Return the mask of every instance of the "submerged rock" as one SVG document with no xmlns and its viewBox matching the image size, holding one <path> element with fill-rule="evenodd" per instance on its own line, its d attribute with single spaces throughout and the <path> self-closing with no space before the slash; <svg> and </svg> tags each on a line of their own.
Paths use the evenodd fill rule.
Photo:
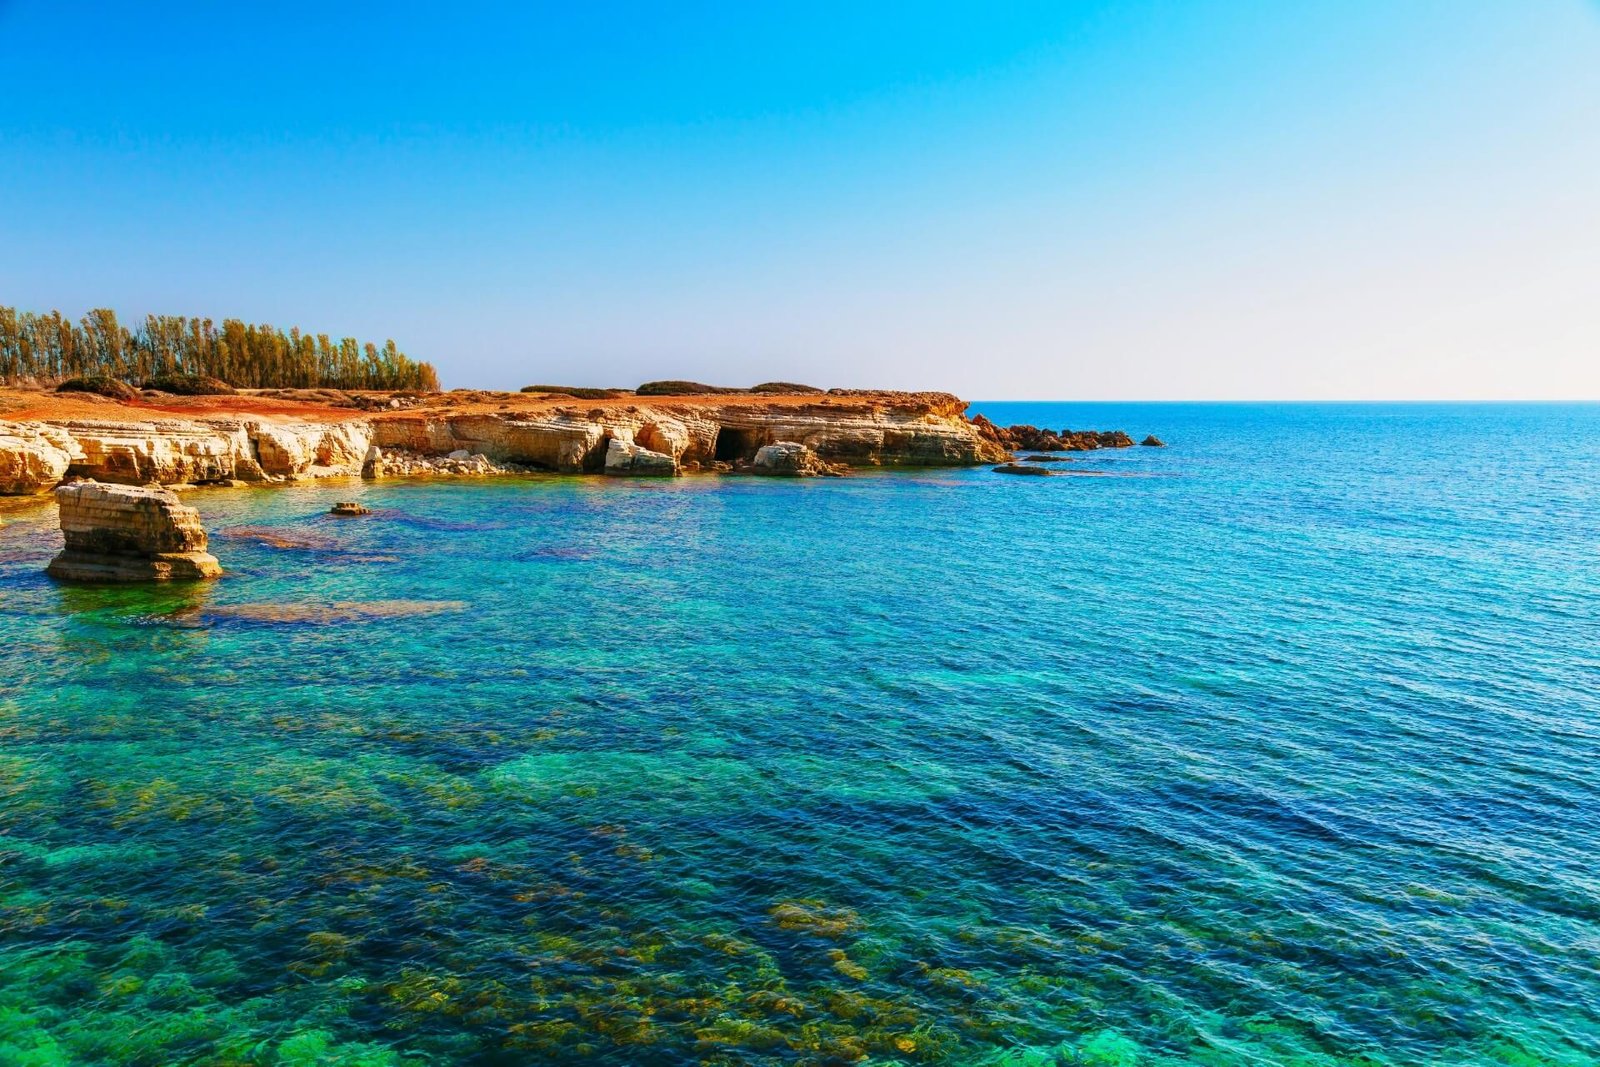
<svg viewBox="0 0 1600 1067">
<path fill-rule="evenodd" d="M 377 601 L 309 602 L 268 602 L 221 605 L 184 611 L 172 617 L 179 621 L 198 619 L 227 619 L 259 623 L 320 625 L 433 615 L 464 610 L 469 605 L 462 601 L 398 600 Z"/>
<path fill-rule="evenodd" d="M 678 474 L 678 465 L 673 456 L 648 449 L 633 443 L 611 438 L 607 446 L 603 469 L 605 475 L 670 477 Z"/>
<path fill-rule="evenodd" d="M 310 551 L 332 551 L 339 547 L 338 541 L 331 537 L 315 533 L 258 526 L 243 526 L 223 529 L 218 532 L 218 536 L 247 540 L 276 549 Z"/>
<path fill-rule="evenodd" d="M 223 572 L 217 559 L 206 552 L 207 537 L 195 509 L 181 504 L 175 494 L 164 490 L 84 482 L 60 487 L 55 491 L 60 508 L 60 524 L 67 546 L 46 568 L 51 576 L 65 580 L 114 582 L 217 578 Z"/>
<path fill-rule="evenodd" d="M 1017 463 L 1006 463 L 992 468 L 993 472 L 1004 474 L 1019 475 L 1048 476 L 1055 473 L 1047 468 Z"/>
</svg>

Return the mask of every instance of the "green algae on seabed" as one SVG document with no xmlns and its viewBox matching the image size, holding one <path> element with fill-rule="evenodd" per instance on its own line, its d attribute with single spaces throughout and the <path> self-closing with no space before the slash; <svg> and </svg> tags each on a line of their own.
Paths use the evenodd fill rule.
<svg viewBox="0 0 1600 1067">
<path fill-rule="evenodd" d="M 393 520 L 338 530 L 340 552 L 291 552 L 244 537 L 224 540 L 229 577 L 206 591 L 60 588 L 38 576 L 50 546 L 6 539 L 0 579 L 0 1064 L 902 1064 L 1372 1067 L 1590 1065 L 1600 1058 L 1600 1031 L 1583 1010 L 1600 967 L 1591 858 L 1596 854 L 1593 738 L 1595 635 L 1571 624 L 1600 608 L 1577 491 L 1593 471 L 1549 441 L 1538 492 L 1472 503 L 1495 459 L 1475 422 L 1425 456 L 1338 421 L 1322 432 L 1129 457 L 1152 469 L 1206 463 L 1205 478 L 1072 481 L 1071 517 L 978 471 L 873 477 L 807 487 L 740 483 L 598 487 L 560 480 L 362 488 Z M 349 486 L 197 497 L 209 523 L 295 532 Z M 462 602 L 468 610 L 252 619 L 253 606 Z"/>
</svg>

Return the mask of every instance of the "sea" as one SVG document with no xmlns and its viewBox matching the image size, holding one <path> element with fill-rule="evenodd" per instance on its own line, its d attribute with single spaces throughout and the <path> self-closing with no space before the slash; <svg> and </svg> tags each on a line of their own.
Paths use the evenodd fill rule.
<svg viewBox="0 0 1600 1067">
<path fill-rule="evenodd" d="M 871 471 L 840 479 L 546 477 L 330 483 L 192 492 L 227 576 L 211 584 L 132 588 L 60 586 L 41 573 L 59 542 L 50 503 L 10 502 L 0 518 L 0 1065 L 848 1064 L 1149 1067 L 1588 1067 L 1600 1062 L 1600 407 L 1555 405 L 978 403 L 995 422 L 1158 435 L 1168 446 L 1070 454 L 1051 477 L 1008 477 L 985 468 Z M 325 514 L 341 498 L 373 508 L 360 519 Z"/>
</svg>

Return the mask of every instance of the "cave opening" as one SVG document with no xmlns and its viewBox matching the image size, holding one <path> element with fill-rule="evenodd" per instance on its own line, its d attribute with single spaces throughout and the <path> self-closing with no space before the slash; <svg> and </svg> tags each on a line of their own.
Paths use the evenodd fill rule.
<svg viewBox="0 0 1600 1067">
<path fill-rule="evenodd" d="M 724 426 L 719 428 L 715 442 L 714 459 L 723 462 L 732 462 L 751 459 L 763 442 L 761 433 L 753 429 L 744 429 Z"/>
</svg>

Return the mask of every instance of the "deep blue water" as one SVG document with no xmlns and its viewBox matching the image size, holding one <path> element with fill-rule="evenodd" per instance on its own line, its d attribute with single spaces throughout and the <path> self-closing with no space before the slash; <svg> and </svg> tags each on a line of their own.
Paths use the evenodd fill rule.
<svg viewBox="0 0 1600 1067">
<path fill-rule="evenodd" d="M 193 493 L 229 575 L 208 588 L 68 589 L 44 579 L 53 508 L 9 505 L 0 548 L 0 1064 L 888 1063 L 1174 1065 L 1591 1065 L 1600 1059 L 1600 406 L 978 404 L 996 421 L 1159 434 L 1171 447 L 1073 455 L 1066 476 L 1028 480 L 978 470 L 889 472 L 804 482 L 702 477 L 636 485 L 577 478 L 363 483 Z M 378 510 L 369 520 L 325 518 L 331 501 L 356 496 Z M 308 547 L 274 547 L 239 527 L 264 527 Z"/>
</svg>

